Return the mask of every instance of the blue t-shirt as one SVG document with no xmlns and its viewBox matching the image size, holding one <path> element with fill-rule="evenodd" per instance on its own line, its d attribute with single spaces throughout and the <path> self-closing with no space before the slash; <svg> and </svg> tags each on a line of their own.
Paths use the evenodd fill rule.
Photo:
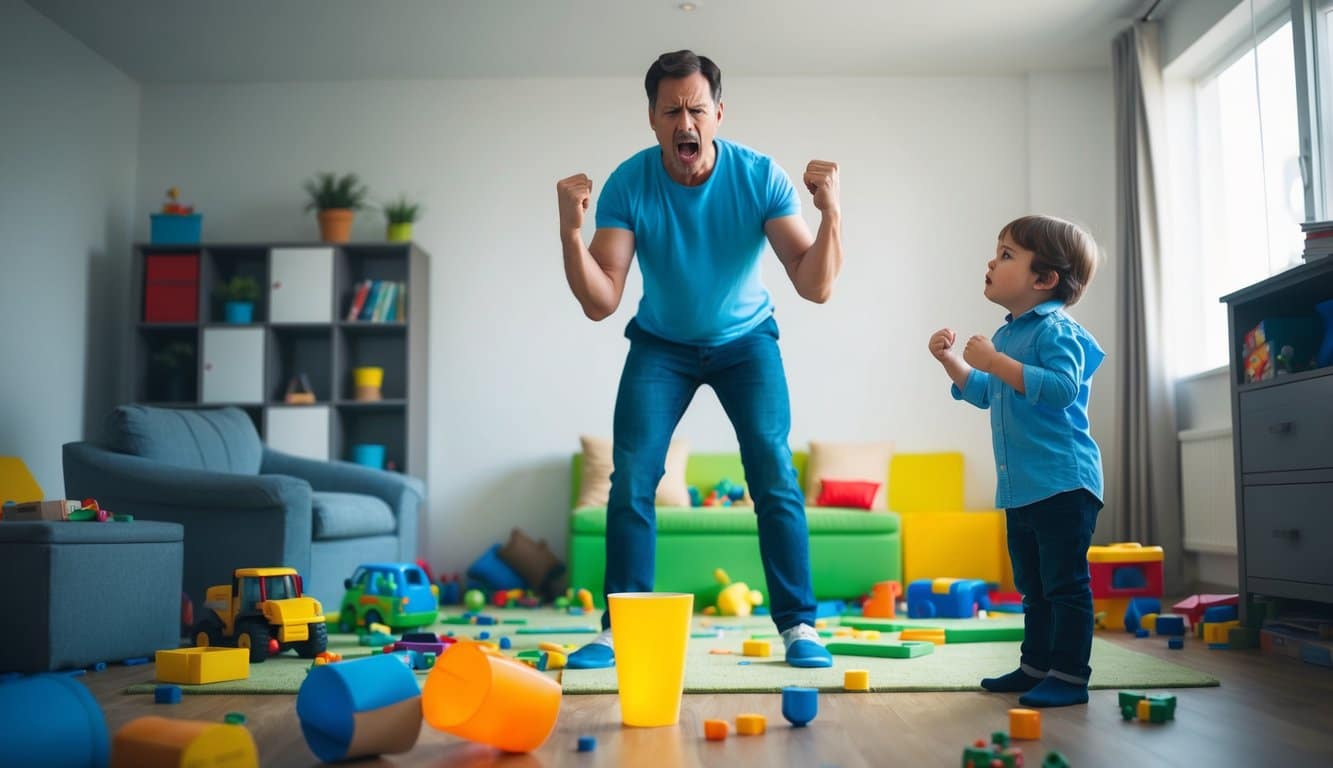
<svg viewBox="0 0 1333 768">
<path fill-rule="evenodd" d="M 660 146 L 652 146 L 628 158 L 611 174 L 597 199 L 596 227 L 632 230 L 643 282 L 643 295 L 635 318 L 646 332 L 678 343 L 712 346 L 735 340 L 760 324 L 774 312 L 771 297 L 760 278 L 760 256 L 767 243 L 763 225 L 771 219 L 800 213 L 800 203 L 789 177 L 771 158 L 738 144 L 715 138 L 717 158 L 712 173 L 704 183 L 690 188 L 672 180 L 664 168 Z"/>
<path fill-rule="evenodd" d="M 973 369 L 961 392 L 956 385 L 951 387 L 952 396 L 989 410 L 997 474 L 996 507 L 1008 509 L 1024 506 L 1067 491 L 1086 489 L 1101 500 L 1103 496 L 1103 475 L 1100 450 L 1090 434 L 1087 410 L 1091 378 L 1106 356 L 1094 338 L 1066 313 L 1060 301 L 1048 301 L 1015 318 L 1009 317 L 992 339 L 995 348 L 1023 365 L 1024 395 L 1020 395 L 999 377 Z"/>
</svg>

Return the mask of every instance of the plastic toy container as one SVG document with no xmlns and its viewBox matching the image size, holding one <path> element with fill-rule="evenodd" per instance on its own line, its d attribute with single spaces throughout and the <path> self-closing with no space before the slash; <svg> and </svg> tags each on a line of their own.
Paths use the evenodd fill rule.
<svg viewBox="0 0 1333 768">
<path fill-rule="evenodd" d="M 612 634 L 616 658 L 616 669 L 623 724 L 631 726 L 652 727 L 675 725 L 678 721 L 683 685 L 685 658 L 693 609 L 693 593 L 614 593 L 607 596 L 613 630 Z"/>
<path fill-rule="evenodd" d="M 202 213 L 184 215 L 155 213 L 150 215 L 150 243 L 155 244 L 192 244 L 201 242 L 202 224 Z"/>
<path fill-rule="evenodd" d="M 422 709 L 426 720 L 432 727 L 458 737 L 492 746 L 507 752 L 524 753 L 533 751 L 544 743 L 555 726 L 561 703 L 561 687 L 555 680 L 517 661 L 483 652 L 477 643 L 459 642 L 450 647 L 437 661 L 426 681 L 422 694 Z"/>
<path fill-rule="evenodd" d="M 309 672 L 298 693 L 296 709 L 303 733 L 312 752 L 322 761 L 329 762 L 410 751 L 416 743 L 421 724 L 421 698 L 415 675 L 403 662 L 391 655 L 376 655 L 360 659 L 316 666 Z"/>
</svg>

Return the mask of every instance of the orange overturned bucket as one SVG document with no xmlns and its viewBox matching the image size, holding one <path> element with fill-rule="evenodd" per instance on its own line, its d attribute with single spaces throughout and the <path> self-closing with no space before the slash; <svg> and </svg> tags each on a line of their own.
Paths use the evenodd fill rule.
<svg viewBox="0 0 1333 768">
<path fill-rule="evenodd" d="M 427 678 L 422 695 L 422 709 L 425 720 L 434 728 L 458 737 L 492 746 L 507 752 L 522 753 L 533 751 L 543 744 L 554 728 L 560 709 L 562 688 L 554 679 L 520 662 L 500 656 L 484 653 L 476 644 L 459 642 L 453 645 L 439 657 Z"/>
</svg>

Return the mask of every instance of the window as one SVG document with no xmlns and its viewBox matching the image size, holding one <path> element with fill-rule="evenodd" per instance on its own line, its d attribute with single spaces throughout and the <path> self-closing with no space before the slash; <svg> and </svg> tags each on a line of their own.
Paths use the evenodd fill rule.
<svg viewBox="0 0 1333 768">
<path fill-rule="evenodd" d="M 1292 26 L 1286 15 L 1269 23 L 1230 56 L 1221 59 L 1211 73 L 1191 80 L 1184 93 L 1193 112 L 1192 140 L 1175 141 L 1171 153 L 1194 153 L 1182 166 L 1194 177 L 1175 180 L 1194 192 L 1187 215 L 1167 217 L 1176 228 L 1164 257 L 1164 298 L 1170 370 L 1179 377 L 1223 366 L 1228 362 L 1226 309 L 1218 297 L 1301 263 L 1303 236 L 1299 224 L 1305 220 L 1304 190 L 1299 161 L 1299 136 Z"/>
</svg>

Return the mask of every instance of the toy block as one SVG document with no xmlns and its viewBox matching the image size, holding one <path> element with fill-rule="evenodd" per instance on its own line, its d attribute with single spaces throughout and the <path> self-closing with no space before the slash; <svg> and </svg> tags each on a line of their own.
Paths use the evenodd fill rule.
<svg viewBox="0 0 1333 768">
<path fill-rule="evenodd" d="M 895 644 L 881 643 L 854 643 L 838 642 L 826 644 L 826 648 L 832 655 L 858 656 L 903 659 L 917 658 L 932 653 L 935 644 L 930 642 L 908 641 Z"/>
<path fill-rule="evenodd" d="M 869 670 L 846 670 L 844 674 L 844 689 L 850 691 L 870 691 Z"/>
<path fill-rule="evenodd" d="M 944 630 L 946 644 L 989 642 L 1021 642 L 1024 638 L 1024 626 L 1000 627 L 951 627 Z"/>
<path fill-rule="evenodd" d="M 1239 627 L 1239 622 L 1234 620 L 1219 623 L 1207 622 L 1203 624 L 1203 640 L 1211 647 L 1227 647 L 1230 631 L 1234 628 Z"/>
<path fill-rule="evenodd" d="M 1141 620 L 1144 615 L 1160 612 L 1160 599 L 1151 597 L 1137 597 L 1129 599 L 1124 615 L 1123 622 L 1124 629 L 1129 632 L 1135 632 L 1141 628 Z"/>
<path fill-rule="evenodd" d="M 989 609 L 989 591 L 985 582 L 975 579 L 935 578 L 912 581 L 908 588 L 908 614 L 910 618 L 972 618 L 978 609 Z"/>
<path fill-rule="evenodd" d="M 991 734 L 991 743 L 996 746 L 1000 747 L 1002 749 L 1008 746 L 1010 742 L 1009 734 L 1003 731 L 996 731 Z"/>
<path fill-rule="evenodd" d="M 762 714 L 746 713 L 737 715 L 736 723 L 736 731 L 738 735 L 763 735 L 766 731 L 766 719 Z"/>
<path fill-rule="evenodd" d="M 1050 752 L 1045 757 L 1040 768 L 1072 768 L 1071 764 L 1067 758 L 1060 752 Z"/>
<path fill-rule="evenodd" d="M 946 575 L 999 585 L 1002 590 L 1013 590 L 1012 572 L 1008 555 L 1004 513 L 999 510 L 964 510 L 960 506 L 900 514 L 904 584 Z"/>
<path fill-rule="evenodd" d="M 962 768 L 991 768 L 992 753 L 990 749 L 986 748 L 985 741 L 977 741 L 982 746 L 969 746 L 964 748 L 962 759 Z"/>
<path fill-rule="evenodd" d="M 745 640 L 743 643 L 743 655 L 750 657 L 767 657 L 771 655 L 771 646 L 769 641 L 765 640 Z"/>
<path fill-rule="evenodd" d="M 259 765 L 258 752 L 249 730 L 240 725 L 163 718 L 150 716 L 136 719 L 121 727 L 112 739 L 110 768 L 129 768 L 133 766 L 182 765 L 206 765 L 216 768 L 246 768 Z"/>
<path fill-rule="evenodd" d="M 1121 707 L 1128 705 L 1132 707 L 1137 705 L 1138 702 L 1146 698 L 1146 693 L 1135 691 L 1120 691 L 1118 694 L 1118 706 Z"/>
<path fill-rule="evenodd" d="M 1183 636 L 1185 633 L 1185 617 L 1172 614 L 1159 614 L 1155 623 L 1155 630 L 1157 635 L 1172 636 Z"/>
<path fill-rule="evenodd" d="M 814 688 L 794 686 L 787 686 L 782 689 L 782 715 L 795 727 L 802 727 L 815 719 L 818 711 L 818 690 Z"/>
<path fill-rule="evenodd" d="M 577 741 L 577 752 L 591 752 L 596 750 L 596 738 L 592 736 L 580 736 Z"/>
<path fill-rule="evenodd" d="M 1221 623 L 1237 621 L 1239 617 L 1238 611 L 1238 607 L 1234 605 L 1222 605 L 1210 607 L 1204 610 L 1202 622 L 1206 624 L 1211 623 Z"/>
<path fill-rule="evenodd" d="M 1041 738 L 1041 715 L 1039 711 L 1031 709 L 1017 708 L 1008 710 L 1010 724 L 1009 733 L 1013 739 L 1036 740 Z"/>
<path fill-rule="evenodd" d="M 156 704 L 177 704 L 181 702 L 182 694 L 182 689 L 176 685 L 157 685 L 154 690 L 154 699 Z"/>
<path fill-rule="evenodd" d="M 1184 645 L 1183 637 L 1173 636 L 1168 639 L 1168 648 L 1174 650 L 1179 650 L 1183 649 Z"/>
<path fill-rule="evenodd" d="M 1229 595 L 1213 594 L 1201 594 L 1188 597 L 1172 605 L 1172 612 L 1189 618 L 1191 625 L 1196 626 L 1203 621 L 1204 612 L 1207 608 L 1220 605 L 1238 605 L 1238 594 Z"/>
<path fill-rule="evenodd" d="M 1149 637 L 1151 633 L 1150 633 L 1148 629 L 1142 627 L 1138 627 L 1134 632 L 1136 638 L 1144 638 Z"/>
<path fill-rule="evenodd" d="M 862 607 L 863 616 L 875 618 L 894 618 L 896 613 L 896 602 L 902 595 L 901 582 L 890 580 L 878 582 L 872 586 L 871 595 Z"/>
<path fill-rule="evenodd" d="M 897 513 L 929 512 L 941 510 L 958 510 L 964 508 L 964 455 L 960 452 L 942 452 L 914 454 L 904 453 L 894 454 L 890 460 L 887 507 Z"/>
<path fill-rule="evenodd" d="M 239 712 L 228 712 L 224 717 L 224 722 L 228 724 L 237 725 L 242 725 L 246 723 L 247 719 L 246 714 Z"/>
<path fill-rule="evenodd" d="M 880 632 L 877 630 L 860 630 L 853 633 L 854 640 L 855 639 L 866 641 L 878 641 L 880 638 Z"/>
<path fill-rule="evenodd" d="M 899 639 L 902 643 L 911 641 L 920 642 L 927 642 L 939 645 L 947 643 L 946 634 L 946 630 L 939 628 L 920 628 L 916 629 L 905 629 L 900 632 Z"/>
<path fill-rule="evenodd" d="M 815 629 L 826 629 L 828 625 L 827 619 L 816 619 L 814 626 Z"/>
<path fill-rule="evenodd" d="M 250 672 L 249 650 L 244 648 L 233 648 L 212 646 L 157 651 L 155 655 L 156 678 L 159 682 L 199 685 L 226 681 L 248 679 Z"/>
<path fill-rule="evenodd" d="M 704 732 L 706 740 L 715 741 L 722 741 L 726 739 L 730 730 L 730 725 L 726 720 L 709 719 L 704 721 Z"/>
<path fill-rule="evenodd" d="M 1139 624 L 1140 628 L 1147 631 L 1150 634 L 1156 631 L 1156 625 L 1159 615 L 1156 613 L 1149 613 L 1140 617 Z"/>
</svg>

